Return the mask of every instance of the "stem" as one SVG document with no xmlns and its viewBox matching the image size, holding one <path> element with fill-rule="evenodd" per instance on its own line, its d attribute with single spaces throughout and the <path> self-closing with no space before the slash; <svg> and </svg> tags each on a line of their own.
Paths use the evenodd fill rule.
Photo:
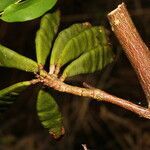
<svg viewBox="0 0 150 150">
<path fill-rule="evenodd" d="M 119 8 L 117 8 L 108 14 L 108 18 L 112 27 L 112 29 L 117 37 L 119 41 L 124 49 L 125 52 L 131 63 L 137 74 L 142 87 L 145 93 L 148 102 L 148 106 L 150 109 L 150 52 L 148 48 L 145 44 L 141 38 L 134 25 L 132 21 L 126 8 L 124 3 L 122 3 L 122 4 L 117 7 Z"/>
<path fill-rule="evenodd" d="M 150 119 L 150 109 L 146 109 L 146 108 L 140 106 L 128 101 L 117 97 L 109 94 L 99 89 L 93 88 L 83 88 L 75 86 L 73 86 L 66 84 L 59 79 L 54 75 L 49 75 L 49 74 L 45 72 L 43 75 L 39 75 L 38 77 L 43 84 L 56 90 L 62 92 L 64 92 L 80 96 L 87 97 L 94 99 L 96 99 L 98 101 L 103 101 L 111 103 L 117 105 L 133 112 L 141 116 L 142 117 Z"/>
<path fill-rule="evenodd" d="M 30 83 L 33 85 L 39 83 L 41 81 L 38 79 L 32 79 L 34 80 L 30 80 Z"/>
</svg>

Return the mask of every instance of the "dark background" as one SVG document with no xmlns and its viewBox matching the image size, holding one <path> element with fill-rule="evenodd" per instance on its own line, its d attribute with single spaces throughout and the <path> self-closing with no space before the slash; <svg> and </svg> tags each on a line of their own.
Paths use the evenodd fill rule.
<svg viewBox="0 0 150 150">
<path fill-rule="evenodd" d="M 83 150 L 82 144 L 86 144 L 87 148 L 91 150 L 150 150 L 150 121 L 142 118 L 128 111 L 111 104 L 94 102 L 87 98 L 84 98 L 67 94 L 63 94 L 55 91 L 51 91 L 57 100 L 64 118 L 64 122 L 66 133 L 62 139 L 55 141 L 51 138 L 47 131 L 41 125 L 36 114 L 36 95 L 37 89 L 31 87 L 22 93 L 12 107 L 4 114 L 4 118 L 0 120 L 0 149 L 3 150 L 70 150 Z M 68 79 L 68 82 L 76 85 L 81 85 L 85 81 L 98 88 L 104 89 L 106 91 L 120 97 L 141 105 L 146 106 L 146 102 L 144 94 L 139 83 L 136 75 L 117 40 L 111 31 L 106 14 L 118 6 L 117 5 L 123 1 L 117 0 L 60 0 L 55 7 L 61 10 L 62 17 L 60 30 L 67 27 L 76 22 L 81 22 L 88 21 L 95 25 L 104 25 L 110 32 L 110 37 L 114 52 L 115 52 L 117 57 L 116 61 L 100 72 L 97 72 L 93 74 L 83 75 Z M 35 34 L 39 26 L 40 19 L 35 19 L 37 20 L 21 23 L 6 23 L 0 20 L 0 43 L 22 54 L 35 60 L 35 49 L 34 42 Z M 149 46 L 150 32 L 149 23 L 150 25 L 150 0 L 125 0 L 124 2 L 126 3 L 132 18 L 145 43 Z M 0 68 L 0 90 L 19 81 L 22 81 L 30 79 L 34 76 L 32 74 L 13 69 L 4 68 Z"/>
</svg>

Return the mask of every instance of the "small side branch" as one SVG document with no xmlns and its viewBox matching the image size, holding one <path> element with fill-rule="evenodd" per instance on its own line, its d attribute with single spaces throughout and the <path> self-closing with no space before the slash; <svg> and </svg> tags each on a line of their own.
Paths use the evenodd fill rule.
<svg viewBox="0 0 150 150">
<path fill-rule="evenodd" d="M 40 76 L 38 77 L 43 84 L 54 89 L 58 91 L 72 94 L 80 96 L 88 97 L 94 99 L 98 101 L 103 101 L 108 102 L 114 104 L 131 111 L 141 116 L 142 117 L 150 119 L 150 109 L 145 108 L 128 101 L 109 94 L 108 93 L 103 91 L 99 89 L 93 88 L 83 88 L 75 86 L 73 86 L 66 84 L 59 79 L 54 75 L 50 75 L 46 73 L 45 72 L 45 76 Z"/>
<path fill-rule="evenodd" d="M 150 109 L 150 52 L 148 48 L 145 44 L 141 38 L 134 25 L 126 8 L 124 3 L 123 3 L 120 5 L 114 10 L 108 14 L 108 18 L 112 27 L 113 32 L 114 32 L 117 37 L 130 61 L 138 76 L 140 82 L 144 91 L 148 102 L 149 107 Z"/>
</svg>

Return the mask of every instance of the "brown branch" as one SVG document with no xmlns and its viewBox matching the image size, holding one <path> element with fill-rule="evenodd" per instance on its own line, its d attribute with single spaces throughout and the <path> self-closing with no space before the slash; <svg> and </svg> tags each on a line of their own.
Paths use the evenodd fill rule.
<svg viewBox="0 0 150 150">
<path fill-rule="evenodd" d="M 122 4 L 117 7 L 119 8 L 117 8 L 108 14 L 108 18 L 112 27 L 112 29 L 119 40 L 123 48 L 138 76 L 140 82 L 144 91 L 148 102 L 149 107 L 150 109 L 150 52 L 148 48 L 142 40 L 133 23 L 126 8 L 124 3 L 122 3 Z"/>
<path fill-rule="evenodd" d="M 131 111 L 141 116 L 142 117 L 150 119 L 150 109 L 146 109 L 146 108 L 140 106 L 128 101 L 117 97 L 109 94 L 99 89 L 92 88 L 92 89 L 87 88 L 83 88 L 75 86 L 73 86 L 66 84 L 59 79 L 54 75 L 50 75 L 46 72 L 38 76 L 38 77 L 43 84 L 56 90 L 62 92 L 64 92 L 80 96 L 87 97 L 94 99 L 96 99 L 98 101 L 103 101 L 108 102 L 114 104 Z"/>
</svg>

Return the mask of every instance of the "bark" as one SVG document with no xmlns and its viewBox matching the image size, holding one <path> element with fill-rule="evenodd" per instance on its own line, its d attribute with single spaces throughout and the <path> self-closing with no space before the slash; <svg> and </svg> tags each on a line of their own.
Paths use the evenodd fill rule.
<svg viewBox="0 0 150 150">
<path fill-rule="evenodd" d="M 117 7 L 119 8 L 117 8 L 108 14 L 108 18 L 112 27 L 112 31 L 114 32 L 122 46 L 125 52 L 131 63 L 137 74 L 138 78 L 145 93 L 148 102 L 148 106 L 150 109 L 150 52 L 148 48 L 145 44 L 141 38 L 134 25 L 128 12 L 124 3 L 122 3 L 122 4 Z"/>
<path fill-rule="evenodd" d="M 44 72 L 40 75 L 37 75 L 38 81 L 40 80 L 40 82 L 47 86 L 52 88 L 58 91 L 63 92 L 80 96 L 87 97 L 94 99 L 98 101 L 103 102 L 101 101 L 108 102 L 114 104 L 131 111 L 141 116 L 142 117 L 150 119 L 150 109 L 145 108 L 128 101 L 109 94 L 108 93 L 101 90 L 100 89 L 92 88 L 89 85 L 89 88 L 83 88 L 75 86 L 72 86 L 67 84 L 63 82 L 59 79 L 53 74 L 51 75 L 46 72 L 42 71 Z"/>
</svg>

